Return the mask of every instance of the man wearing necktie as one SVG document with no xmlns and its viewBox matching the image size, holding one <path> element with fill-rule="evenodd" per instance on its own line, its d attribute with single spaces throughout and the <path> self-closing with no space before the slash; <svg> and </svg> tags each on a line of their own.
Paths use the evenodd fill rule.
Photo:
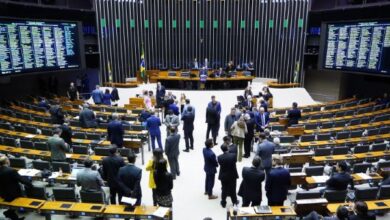
<svg viewBox="0 0 390 220">
<path fill-rule="evenodd" d="M 258 115 L 255 117 L 256 129 L 259 132 L 263 132 L 266 127 L 267 129 L 269 122 L 269 113 L 265 111 L 263 107 L 261 107 L 260 106 Z"/>
</svg>

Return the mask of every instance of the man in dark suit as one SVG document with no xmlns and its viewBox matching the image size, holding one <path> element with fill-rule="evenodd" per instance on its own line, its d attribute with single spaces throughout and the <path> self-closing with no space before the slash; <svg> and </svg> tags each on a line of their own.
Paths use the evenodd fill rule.
<svg viewBox="0 0 390 220">
<path fill-rule="evenodd" d="M 107 127 L 108 140 L 110 140 L 111 144 L 115 144 L 118 147 L 122 147 L 123 145 L 123 139 L 124 131 L 122 123 L 118 120 L 119 118 L 117 113 L 113 113 L 112 116 L 112 121 L 110 121 Z"/>
<path fill-rule="evenodd" d="M 223 145 L 222 143 L 221 147 L 223 146 L 227 146 L 229 153 L 233 153 L 233 154 L 237 155 L 238 151 L 237 146 L 236 144 L 232 143 L 232 138 L 230 136 L 226 136 L 224 137 L 223 138 Z"/>
<path fill-rule="evenodd" d="M 354 214 L 350 216 L 349 217 L 350 220 L 375 220 L 376 218 L 375 213 L 369 213 L 368 211 L 368 207 L 365 201 L 356 201 L 354 205 Z"/>
<path fill-rule="evenodd" d="M 14 169 L 9 167 L 10 163 L 8 158 L 5 155 L 0 158 L 0 197 L 6 202 L 10 202 L 19 197 L 22 197 L 22 192 L 19 183 L 23 184 L 27 187 L 32 187 L 31 182 L 26 179 L 18 174 L 18 172 Z M 14 209 L 9 209 L 3 213 L 5 217 L 9 218 L 12 220 L 23 220 L 25 217 L 19 218 Z"/>
<path fill-rule="evenodd" d="M 90 111 L 89 106 L 88 104 L 84 104 L 83 106 L 83 110 L 80 112 L 79 116 L 79 120 L 81 127 L 86 128 L 93 128 L 97 127 L 97 123 L 95 114 L 91 109 Z"/>
<path fill-rule="evenodd" d="M 269 113 L 264 111 L 266 110 L 262 107 L 259 108 L 259 113 L 255 115 L 256 130 L 259 132 L 264 132 L 264 130 L 268 127 L 270 119 L 269 117 Z"/>
<path fill-rule="evenodd" d="M 248 95 L 246 99 L 242 101 L 242 107 L 245 107 L 247 109 L 252 109 L 253 105 L 252 100 L 252 96 L 250 95 Z"/>
<path fill-rule="evenodd" d="M 243 179 L 240 186 L 238 194 L 240 196 L 244 199 L 243 200 L 242 206 L 244 207 L 251 206 L 259 206 L 262 200 L 262 182 L 264 181 L 265 177 L 264 171 L 260 169 L 261 161 L 260 157 L 256 156 L 255 156 L 252 162 L 252 167 L 244 167 L 242 171 L 242 177 Z"/>
<path fill-rule="evenodd" d="M 344 161 L 340 161 L 342 162 L 337 163 L 336 168 L 337 173 L 335 174 L 326 181 L 326 189 L 331 190 L 347 190 L 349 183 L 351 186 L 351 188 L 354 188 L 354 185 L 353 180 L 351 176 L 347 171 L 348 171 L 348 164 Z"/>
<path fill-rule="evenodd" d="M 286 200 L 288 192 L 288 190 L 291 184 L 290 174 L 288 170 L 284 168 L 283 167 L 282 161 L 280 157 L 276 155 L 273 159 L 274 167 L 269 173 L 266 178 L 266 184 L 265 188 L 269 206 L 283 206 L 284 200 Z"/>
<path fill-rule="evenodd" d="M 210 131 L 211 131 L 214 143 L 214 144 L 218 144 L 216 142 L 216 138 L 217 138 L 220 125 L 220 121 L 221 105 L 216 99 L 214 95 L 211 97 L 212 99 L 211 103 L 210 101 L 209 103 L 206 110 L 206 121 L 207 125 L 206 138 L 207 140 L 209 137 Z"/>
<path fill-rule="evenodd" d="M 166 87 L 162 86 L 160 82 L 157 83 L 156 96 L 156 101 L 157 107 L 162 107 L 166 91 L 165 92 L 165 88 Z"/>
<path fill-rule="evenodd" d="M 212 150 L 214 144 L 212 139 L 207 139 L 205 142 L 205 148 L 203 148 L 203 155 L 205 164 L 204 165 L 204 170 L 206 174 L 205 187 L 205 193 L 203 194 L 208 195 L 209 200 L 218 198 L 217 196 L 213 195 L 213 190 L 215 179 L 215 175 L 217 171 L 218 163 L 216 157 L 216 156 Z"/>
<path fill-rule="evenodd" d="M 251 118 L 249 114 L 245 114 L 245 116 L 244 116 L 247 128 L 248 133 L 245 133 L 244 146 L 244 158 L 249 158 L 250 156 L 252 145 L 252 141 L 254 137 L 254 131 L 255 123 L 253 118 Z"/>
<path fill-rule="evenodd" d="M 288 111 L 287 117 L 288 119 L 288 126 L 289 126 L 293 125 L 298 124 L 299 120 L 301 117 L 301 112 L 298 108 L 298 104 L 295 102 L 293 102 L 292 107 L 292 109 Z"/>
<path fill-rule="evenodd" d="M 256 155 L 257 154 L 260 157 L 262 162 L 261 167 L 265 170 L 266 174 L 268 174 L 272 167 L 272 154 L 274 153 L 275 149 L 275 144 L 269 141 L 264 133 L 260 133 L 259 137 L 261 142 L 258 146 Z"/>
<path fill-rule="evenodd" d="M 137 206 L 141 205 L 142 193 L 141 186 L 142 170 L 136 166 L 135 167 L 136 156 L 132 151 L 127 157 L 127 158 L 129 162 L 126 166 L 121 167 L 118 172 L 118 181 L 120 188 L 119 197 L 126 196 L 133 198 L 137 199 L 137 201 L 132 205 Z"/>
<path fill-rule="evenodd" d="M 65 119 L 64 123 L 59 127 L 61 130 L 62 131 L 60 136 L 69 146 L 71 150 L 72 147 L 72 130 L 70 126 L 69 125 L 69 119 Z"/>
<path fill-rule="evenodd" d="M 160 132 L 161 121 L 157 116 L 156 118 L 155 113 L 153 110 L 151 113 L 151 116 L 147 119 L 146 124 L 146 126 L 149 132 L 150 138 L 151 136 L 152 148 L 154 151 L 155 147 L 155 141 L 157 138 L 157 141 L 159 148 L 163 149 L 162 143 L 161 140 L 161 130 Z"/>
<path fill-rule="evenodd" d="M 238 178 L 237 167 L 236 169 L 237 156 L 234 154 L 228 152 L 228 148 L 226 145 L 222 145 L 221 148 L 223 154 L 219 155 L 218 158 L 218 162 L 220 166 L 219 177 L 218 177 L 221 182 L 222 188 L 221 202 L 220 203 L 223 208 L 227 207 L 226 206 L 226 198 L 228 195 L 231 199 L 233 204 L 237 204 L 238 203 L 237 199 L 236 190 L 236 182 Z"/>
<path fill-rule="evenodd" d="M 63 124 L 64 120 L 64 114 L 61 107 L 57 101 L 56 100 L 54 104 L 50 107 L 49 112 L 51 116 L 52 123 L 55 124 L 59 124 L 59 125 Z"/>
<path fill-rule="evenodd" d="M 166 138 L 165 147 L 165 153 L 167 156 L 173 179 L 176 179 L 176 175 L 179 176 L 180 174 L 180 169 L 178 159 L 180 153 L 179 149 L 180 135 L 176 132 L 176 128 L 172 127 L 171 129 L 170 127 L 170 133 L 168 137 Z"/>
<path fill-rule="evenodd" d="M 120 187 L 118 183 L 118 172 L 121 167 L 125 166 L 125 162 L 124 162 L 123 158 L 117 155 L 117 148 L 115 147 L 111 147 L 109 151 L 110 155 L 104 158 L 102 162 L 103 169 L 103 179 L 106 180 L 110 190 L 110 200 L 111 204 L 116 204 L 116 197 L 120 190 Z M 119 201 L 121 201 L 121 198 L 119 194 L 118 197 Z"/>
<path fill-rule="evenodd" d="M 188 106 L 182 115 L 182 116 L 181 120 L 183 120 L 183 126 L 184 136 L 186 148 L 184 151 L 185 152 L 189 152 L 189 149 L 193 150 L 194 148 L 194 140 L 193 136 L 194 124 L 195 113 L 194 115 L 192 106 Z"/>
</svg>

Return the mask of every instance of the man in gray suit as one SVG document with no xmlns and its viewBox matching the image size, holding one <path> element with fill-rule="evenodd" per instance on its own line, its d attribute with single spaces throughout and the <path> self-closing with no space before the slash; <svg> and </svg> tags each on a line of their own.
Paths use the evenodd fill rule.
<svg viewBox="0 0 390 220">
<path fill-rule="evenodd" d="M 264 133 L 260 133 L 259 137 L 261 142 L 258 146 L 257 149 L 257 154 L 261 159 L 262 163 L 261 166 L 265 171 L 265 172 L 267 176 L 272 167 L 272 154 L 274 153 L 275 149 L 275 144 L 267 140 L 266 136 Z"/>
<path fill-rule="evenodd" d="M 169 135 L 171 128 L 175 128 L 175 132 L 177 132 L 178 127 L 180 124 L 180 120 L 179 116 L 175 115 L 172 110 L 168 110 L 168 113 L 165 118 L 164 124 L 166 125 L 167 131 L 167 136 Z"/>
<path fill-rule="evenodd" d="M 177 133 L 175 128 L 171 127 L 170 130 L 170 135 L 166 138 L 165 149 L 165 153 L 167 156 L 169 164 L 173 178 L 174 179 L 176 178 L 176 174 L 178 177 L 180 174 L 180 170 L 178 161 L 179 153 L 179 149 L 180 135 Z"/>
<path fill-rule="evenodd" d="M 65 162 L 66 160 L 66 152 L 70 151 L 69 150 L 69 146 L 60 136 L 62 131 L 60 128 L 56 128 L 55 127 L 53 136 L 48 139 L 47 143 L 49 148 L 51 152 L 51 159 L 52 161 L 61 162 Z"/>
<path fill-rule="evenodd" d="M 104 182 L 98 171 L 92 170 L 93 161 L 89 159 L 85 159 L 84 164 L 85 168 L 77 173 L 76 180 L 78 186 L 81 186 L 81 191 L 88 192 L 93 192 L 102 191 L 102 186 L 104 186 Z"/>
<path fill-rule="evenodd" d="M 88 104 L 84 104 L 83 106 L 83 110 L 80 112 L 79 116 L 79 120 L 81 127 L 86 128 L 93 128 L 97 127 L 97 123 L 95 113 L 91 110 L 89 108 Z"/>
</svg>

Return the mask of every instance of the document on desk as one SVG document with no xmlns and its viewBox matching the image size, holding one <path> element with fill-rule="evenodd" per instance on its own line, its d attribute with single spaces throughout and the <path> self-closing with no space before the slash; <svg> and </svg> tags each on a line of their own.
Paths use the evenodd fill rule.
<svg viewBox="0 0 390 220">
<path fill-rule="evenodd" d="M 255 215 L 256 213 L 253 207 L 242 207 L 240 208 L 239 209 L 239 214 L 242 215 Z"/>
<path fill-rule="evenodd" d="M 35 169 L 21 169 L 18 171 L 19 175 L 23 176 L 32 177 L 33 177 L 40 173 L 42 171 Z"/>
<path fill-rule="evenodd" d="M 166 216 L 170 209 L 168 208 L 163 207 L 159 207 L 152 215 L 156 217 L 163 218 L 165 217 L 163 216 Z"/>
<path fill-rule="evenodd" d="M 137 200 L 133 198 L 129 197 L 122 196 L 124 197 L 121 198 L 121 202 L 124 203 L 128 204 L 133 206 Z"/>
<path fill-rule="evenodd" d="M 327 176 L 312 176 L 312 177 L 315 181 L 317 183 L 324 183 L 331 177 Z"/>
<path fill-rule="evenodd" d="M 59 172 L 52 172 L 51 176 L 48 177 L 48 179 L 54 179 L 58 177 L 59 176 Z"/>
<path fill-rule="evenodd" d="M 25 138 L 33 138 L 37 135 L 30 134 L 28 135 L 26 135 Z"/>
<path fill-rule="evenodd" d="M 359 174 L 355 174 L 357 175 L 363 179 L 366 180 L 371 179 L 373 178 L 368 175 L 364 173 L 357 173 Z"/>
</svg>

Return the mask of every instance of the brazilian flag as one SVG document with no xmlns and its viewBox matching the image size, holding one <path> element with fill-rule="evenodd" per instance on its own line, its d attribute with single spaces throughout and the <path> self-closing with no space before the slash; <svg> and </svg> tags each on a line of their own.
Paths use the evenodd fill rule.
<svg viewBox="0 0 390 220">
<path fill-rule="evenodd" d="M 144 56 L 144 50 L 143 45 L 142 43 L 141 55 L 140 70 L 140 74 L 141 78 L 145 84 L 146 82 L 147 84 L 146 68 Z"/>
</svg>

